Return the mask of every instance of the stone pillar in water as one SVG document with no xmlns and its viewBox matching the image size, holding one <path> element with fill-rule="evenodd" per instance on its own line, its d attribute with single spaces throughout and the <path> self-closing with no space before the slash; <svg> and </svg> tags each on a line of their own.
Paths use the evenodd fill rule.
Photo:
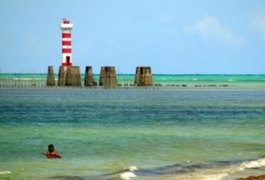
<svg viewBox="0 0 265 180">
<path fill-rule="evenodd" d="M 52 66 L 49 66 L 48 69 L 47 81 L 46 85 L 49 86 L 55 86 L 55 82 L 54 71 Z"/>
<path fill-rule="evenodd" d="M 67 67 L 66 82 L 66 86 L 82 86 L 81 79 L 80 71 L 80 67 L 78 66 L 70 66 L 72 67 Z"/>
<path fill-rule="evenodd" d="M 82 86 L 81 82 L 80 67 L 78 66 L 72 66 L 68 67 L 60 66 L 59 72 L 58 85 L 59 86 Z"/>
<path fill-rule="evenodd" d="M 114 88 L 117 86 L 117 82 L 116 73 L 115 67 L 111 66 L 105 66 L 101 67 L 101 69 L 99 83 L 100 86 Z"/>
<path fill-rule="evenodd" d="M 59 68 L 58 81 L 58 86 L 65 86 L 66 84 L 66 74 L 67 70 L 66 69 L 67 67 L 60 66 Z"/>
<path fill-rule="evenodd" d="M 90 66 L 86 66 L 85 72 L 85 76 L 84 85 L 85 86 L 91 87 L 94 86 L 94 82 L 93 75 L 92 67 Z"/>
<path fill-rule="evenodd" d="M 137 67 L 136 70 L 134 85 L 137 86 L 152 86 L 153 84 L 151 69 L 151 67 Z"/>
</svg>

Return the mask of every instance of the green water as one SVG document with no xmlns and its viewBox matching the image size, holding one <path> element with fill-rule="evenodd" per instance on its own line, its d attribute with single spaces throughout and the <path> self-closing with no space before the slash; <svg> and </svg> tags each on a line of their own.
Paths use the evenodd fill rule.
<svg viewBox="0 0 265 180">
<path fill-rule="evenodd" d="M 261 89 L 216 88 L 212 89 L 174 89 L 165 87 L 160 89 L 116 89 L 112 90 L 75 88 L 16 89 L 0 89 L 0 146 L 1 150 L 0 159 L 0 171 L 7 170 L 13 172 L 6 177 L 17 179 L 45 179 L 60 176 L 83 176 L 90 177 L 96 175 L 102 179 L 104 174 L 118 171 L 129 166 L 135 165 L 142 169 L 151 169 L 176 164 L 184 166 L 188 164 L 208 164 L 214 168 L 219 161 L 244 161 L 248 159 L 256 159 L 265 155 L 265 135 L 264 131 L 265 125 L 265 91 Z M 63 158 L 55 160 L 46 159 L 42 154 L 52 142 Z"/>
<path fill-rule="evenodd" d="M 235 74 L 230 75 L 204 74 L 206 75 L 186 74 L 181 75 L 169 74 L 154 74 L 153 77 L 154 83 L 159 84 L 165 85 L 167 84 L 171 84 L 194 83 L 192 84 L 201 83 L 213 83 L 211 84 L 220 83 L 224 84 L 227 83 L 229 84 L 234 83 L 265 83 L 265 75 L 261 74 L 253 75 L 239 75 Z M 46 80 L 47 76 L 47 74 L 35 73 L 29 74 L 31 73 L 16 73 L 14 74 L 6 73 L 4 74 L 0 74 L 0 80 Z M 132 74 L 118 74 L 117 76 L 118 82 L 122 83 L 133 84 L 134 80 L 134 75 Z M 94 74 L 94 79 L 97 80 L 99 79 L 99 74 Z M 84 79 L 85 74 L 81 74 L 82 79 Z M 56 73 L 55 75 L 56 79 L 58 76 Z"/>
</svg>

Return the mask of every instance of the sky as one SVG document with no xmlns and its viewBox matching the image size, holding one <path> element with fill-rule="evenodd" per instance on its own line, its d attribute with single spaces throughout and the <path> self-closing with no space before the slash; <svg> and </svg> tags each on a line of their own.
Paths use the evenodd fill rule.
<svg viewBox="0 0 265 180">
<path fill-rule="evenodd" d="M 0 32 L 0 73 L 47 73 L 48 66 L 53 66 L 56 74 L 62 61 L 61 46 L 61 31 L 59 27 L 63 18 L 69 19 L 74 25 L 72 32 L 72 42 L 73 64 L 80 67 L 83 74 L 86 66 L 93 66 L 93 73 L 100 73 L 100 66 L 115 66 L 117 73 L 125 73 L 134 74 L 137 66 L 151 66 L 153 74 L 265 74 L 265 0 L 259 0 L 76 0 L 72 1 L 60 0 L 0 0 L 0 15 L 1 19 Z"/>
</svg>

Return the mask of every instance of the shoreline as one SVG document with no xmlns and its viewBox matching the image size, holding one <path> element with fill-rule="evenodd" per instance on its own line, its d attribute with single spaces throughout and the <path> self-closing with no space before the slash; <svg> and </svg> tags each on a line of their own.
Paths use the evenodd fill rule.
<svg viewBox="0 0 265 180">
<path fill-rule="evenodd" d="M 199 164 L 181 165 L 179 164 L 160 167 L 153 168 L 149 169 L 143 169 L 139 168 L 139 169 L 135 171 L 130 171 L 137 176 L 129 179 L 142 180 L 201 180 L 265 180 L 265 158 L 255 160 L 248 160 L 239 162 L 235 161 L 229 162 L 228 161 L 222 162 L 218 165 L 204 164 Z M 120 175 L 126 171 L 121 170 L 116 172 L 103 174 L 102 175 L 86 177 L 84 176 L 78 178 L 85 178 L 99 180 L 120 180 Z M 70 176 L 64 178 L 68 178 L 71 179 L 71 176 Z"/>
<path fill-rule="evenodd" d="M 214 169 L 208 169 L 189 173 L 183 174 L 167 174 L 163 175 L 143 176 L 138 176 L 132 179 L 139 180 L 188 180 L 238 180 L 264 180 L 265 178 L 265 168 L 264 166 L 260 168 L 247 169 L 243 171 L 231 173 L 229 173 L 227 169 L 223 168 Z M 108 180 L 113 180 L 111 179 L 105 179 Z"/>
<path fill-rule="evenodd" d="M 176 170 L 179 167 L 169 166 L 169 168 L 175 167 L 175 171 L 176 172 L 170 173 L 166 169 L 164 175 L 162 171 L 159 174 L 159 169 L 156 173 L 156 175 L 152 175 L 144 173 L 140 170 L 138 174 L 140 175 L 134 180 L 188 180 L 186 179 L 193 180 L 265 180 L 265 157 L 255 160 L 251 160 L 239 162 L 225 162 L 224 164 L 214 165 L 212 167 L 207 165 L 193 164 L 190 165 L 189 172 L 185 172 L 185 168 L 182 170 Z M 163 169 L 163 167 L 160 168 Z"/>
<path fill-rule="evenodd" d="M 264 180 L 265 178 L 265 166 L 258 168 L 252 168 L 244 170 L 239 172 L 229 173 L 227 169 L 225 168 L 209 169 L 205 169 L 197 171 L 186 173 L 178 174 L 170 173 L 166 174 L 148 175 L 142 175 L 137 172 L 138 171 L 135 172 L 136 176 L 136 177 L 131 178 L 128 180 Z M 101 180 L 124 180 L 120 178 L 120 176 L 123 171 L 119 171 L 121 172 L 110 173 L 99 175 L 85 176 L 87 175 L 58 175 L 46 177 L 38 177 L 41 179 L 66 179 L 71 180 L 78 179 Z M 0 180 L 1 178 L 5 179 L 9 179 L 13 177 L 17 173 L 15 172 L 11 171 L 7 173 L 0 174 Z M 29 175 L 28 178 L 30 178 Z"/>
<path fill-rule="evenodd" d="M 206 169 L 204 169 L 186 173 L 182 173 L 154 174 L 155 175 L 149 174 L 142 174 L 140 168 L 139 171 L 133 172 L 136 176 L 132 178 L 128 178 L 131 180 L 264 180 L 265 178 L 265 167 L 263 166 L 264 167 L 246 169 L 241 171 L 235 172 L 228 172 L 232 170 L 227 167 L 222 167 L 211 169 L 212 168 Z M 102 180 L 123 180 L 120 176 L 123 171 L 119 171 L 119 172 L 110 173 L 101 175 L 91 176 L 57 176 L 51 177 L 49 178 L 62 179 L 79 179 Z"/>
</svg>

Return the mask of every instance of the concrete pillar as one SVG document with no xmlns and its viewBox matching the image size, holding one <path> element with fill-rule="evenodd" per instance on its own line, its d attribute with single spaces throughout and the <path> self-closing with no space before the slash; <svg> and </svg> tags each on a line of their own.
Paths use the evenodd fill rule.
<svg viewBox="0 0 265 180">
<path fill-rule="evenodd" d="M 49 86 L 55 86 L 55 82 L 54 71 L 52 66 L 49 66 L 48 68 L 47 83 L 46 85 Z"/>
<path fill-rule="evenodd" d="M 70 66 L 72 67 L 67 67 L 66 82 L 66 86 L 82 86 L 81 82 L 80 67 L 78 66 Z"/>
<path fill-rule="evenodd" d="M 101 68 L 100 77 L 99 81 L 99 85 L 102 86 L 106 87 L 115 88 L 117 86 L 117 82 L 116 73 L 115 67 L 111 66 L 104 66 L 102 67 Z"/>
<path fill-rule="evenodd" d="M 94 86 L 94 82 L 92 68 L 91 66 L 86 66 L 85 72 L 85 76 L 84 85 L 85 86 L 91 87 Z"/>
<path fill-rule="evenodd" d="M 137 67 L 136 70 L 134 85 L 137 86 L 152 86 L 153 84 L 152 76 L 151 67 Z"/>
<path fill-rule="evenodd" d="M 59 68 L 58 81 L 58 86 L 65 86 L 66 84 L 66 75 L 67 69 L 66 71 L 67 67 L 60 66 Z"/>
<path fill-rule="evenodd" d="M 80 67 L 78 66 L 72 66 L 68 67 L 60 66 L 59 71 L 58 86 L 82 86 L 81 82 Z"/>
</svg>

